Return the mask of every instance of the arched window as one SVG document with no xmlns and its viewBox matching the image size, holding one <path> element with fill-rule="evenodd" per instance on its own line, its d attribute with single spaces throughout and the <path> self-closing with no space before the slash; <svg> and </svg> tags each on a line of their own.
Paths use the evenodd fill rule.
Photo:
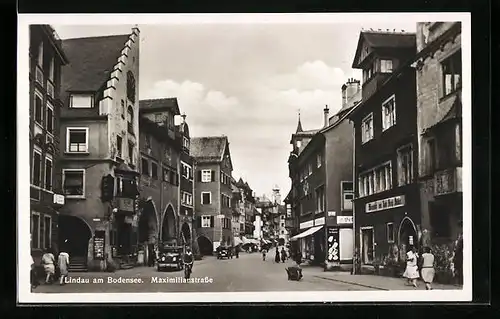
<svg viewBox="0 0 500 319">
<path fill-rule="evenodd" d="M 128 71 L 127 74 L 127 96 L 130 101 L 134 103 L 135 103 L 135 99 L 136 87 L 135 79 L 133 73 L 130 71 Z"/>
<path fill-rule="evenodd" d="M 132 107 L 130 106 L 128 107 L 127 116 L 127 126 L 128 132 L 133 134 L 134 132 L 133 128 L 134 112 Z"/>
</svg>

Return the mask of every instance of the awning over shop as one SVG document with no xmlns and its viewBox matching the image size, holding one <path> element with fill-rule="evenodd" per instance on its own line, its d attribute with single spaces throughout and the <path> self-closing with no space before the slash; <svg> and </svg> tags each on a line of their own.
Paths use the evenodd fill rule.
<svg viewBox="0 0 500 319">
<path fill-rule="evenodd" d="M 309 236 L 313 234 L 323 228 L 323 225 L 319 226 L 316 226 L 309 229 L 297 235 L 293 236 L 290 240 L 295 240 Z"/>
<path fill-rule="evenodd" d="M 236 246 L 242 244 L 243 244 L 242 238 L 241 240 L 239 237 L 234 237 L 234 245 Z"/>
</svg>

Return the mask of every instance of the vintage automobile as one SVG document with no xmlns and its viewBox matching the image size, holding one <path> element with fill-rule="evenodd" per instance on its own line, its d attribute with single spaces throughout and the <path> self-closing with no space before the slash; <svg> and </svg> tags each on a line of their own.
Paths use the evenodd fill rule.
<svg viewBox="0 0 500 319">
<path fill-rule="evenodd" d="M 217 259 L 231 258 L 232 260 L 233 256 L 233 252 L 232 247 L 226 246 L 219 246 L 217 250 Z"/>
<path fill-rule="evenodd" d="M 157 270 L 160 271 L 168 269 L 182 270 L 183 268 L 182 256 L 183 252 L 183 247 L 175 246 L 169 246 L 167 245 L 160 249 L 159 256 L 157 262 Z"/>
</svg>

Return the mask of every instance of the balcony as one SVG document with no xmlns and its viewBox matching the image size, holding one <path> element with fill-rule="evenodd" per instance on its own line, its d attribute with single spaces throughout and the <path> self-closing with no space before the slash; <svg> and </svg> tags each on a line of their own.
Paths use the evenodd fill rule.
<svg viewBox="0 0 500 319">
<path fill-rule="evenodd" d="M 462 192 L 462 167 L 455 167 L 457 168 L 452 168 L 439 171 L 434 174 L 434 196 L 440 196 L 455 193 Z"/>
</svg>

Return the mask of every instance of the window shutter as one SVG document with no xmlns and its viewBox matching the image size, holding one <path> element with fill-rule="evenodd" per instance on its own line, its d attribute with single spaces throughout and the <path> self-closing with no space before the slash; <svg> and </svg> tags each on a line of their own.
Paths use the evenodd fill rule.
<svg viewBox="0 0 500 319">
<path fill-rule="evenodd" d="M 214 216 L 210 216 L 210 227 L 214 227 Z"/>
<path fill-rule="evenodd" d="M 215 171 L 212 170 L 211 173 L 211 182 L 215 182 Z"/>
<path fill-rule="evenodd" d="M 198 170 L 197 172 L 198 178 L 197 176 L 197 181 L 200 182 L 202 181 L 202 174 L 201 170 Z"/>
<path fill-rule="evenodd" d="M 201 228 L 202 224 L 201 220 L 202 218 L 201 216 L 197 216 L 196 219 L 196 224 L 195 222 L 196 228 Z"/>
</svg>

